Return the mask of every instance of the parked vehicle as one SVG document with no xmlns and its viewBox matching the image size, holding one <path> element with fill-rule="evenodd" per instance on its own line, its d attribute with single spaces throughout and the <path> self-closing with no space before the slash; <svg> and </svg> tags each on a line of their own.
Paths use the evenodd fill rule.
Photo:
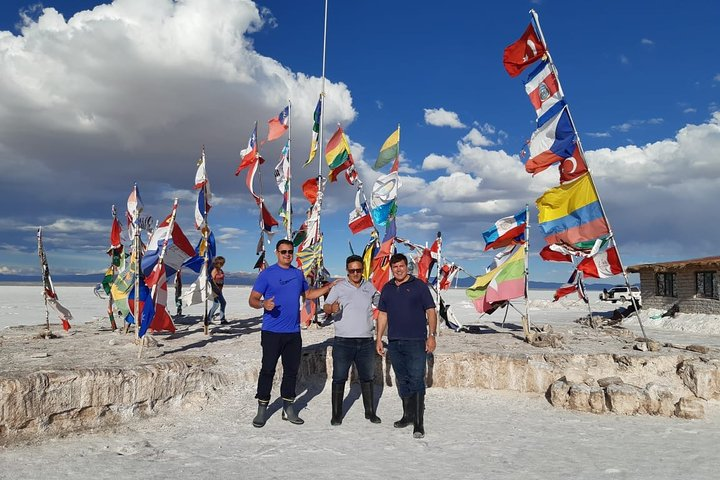
<svg viewBox="0 0 720 480">
<path fill-rule="evenodd" d="M 607 291 L 605 288 L 598 298 L 603 301 L 609 301 L 613 303 L 619 302 L 630 302 L 631 298 L 635 298 L 636 302 L 641 303 L 641 293 L 639 288 L 635 286 L 631 287 L 629 292 L 627 286 L 622 285 L 620 286 L 616 286 Z"/>
</svg>

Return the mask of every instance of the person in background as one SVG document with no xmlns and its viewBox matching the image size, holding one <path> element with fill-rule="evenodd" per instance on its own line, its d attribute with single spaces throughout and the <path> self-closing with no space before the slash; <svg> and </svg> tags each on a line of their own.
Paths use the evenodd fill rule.
<svg viewBox="0 0 720 480">
<path fill-rule="evenodd" d="M 216 296 L 208 315 L 209 319 L 213 319 L 215 312 L 219 309 L 218 315 L 220 319 L 220 324 L 226 324 L 228 323 L 225 316 L 226 301 L 222 293 L 225 277 L 224 271 L 222 269 L 225 263 L 225 258 L 222 256 L 216 256 L 213 261 L 213 267 L 210 274 L 210 280 L 212 291 Z"/>
<path fill-rule="evenodd" d="M 315 299 L 329 292 L 334 283 L 315 289 L 310 288 L 301 270 L 292 266 L 293 254 L 293 242 L 284 239 L 277 242 L 275 253 L 278 259 L 277 263 L 260 272 L 252 288 L 248 302 L 252 308 L 263 309 L 261 334 L 262 362 L 257 387 L 258 411 L 251 424 L 258 428 L 265 426 L 267 409 L 271 396 L 272 386 L 278 359 L 282 359 L 283 373 L 280 390 L 283 401 L 282 419 L 294 424 L 305 423 L 294 410 L 296 381 L 301 358 L 302 340 L 300 329 L 300 300 Z"/>
<path fill-rule="evenodd" d="M 389 259 L 393 277 L 382 289 L 378 305 L 379 314 L 377 324 L 376 350 L 381 355 L 385 355 L 382 337 L 387 327 L 388 350 L 398 389 L 403 405 L 403 417 L 394 423 L 394 428 L 404 428 L 412 423 L 414 438 L 423 438 L 425 434 L 424 427 L 424 411 L 426 364 L 427 355 L 436 349 L 437 319 L 434 300 L 426 283 L 408 274 L 408 262 L 405 254 L 395 254 Z"/>
<path fill-rule="evenodd" d="M 331 425 L 341 425 L 343 416 L 342 407 L 345 385 L 347 381 L 350 367 L 354 363 L 358 371 L 366 419 L 374 423 L 381 423 L 381 419 L 377 416 L 374 401 L 374 375 L 377 356 L 374 345 L 373 336 L 374 323 L 372 316 L 372 303 L 378 292 L 372 283 L 363 279 L 363 259 L 357 255 L 352 255 L 346 258 L 347 279 L 343 280 L 331 289 L 323 307 L 326 316 L 332 315 L 335 329 L 335 335 L 332 352 L 333 364 L 331 399 Z"/>
</svg>

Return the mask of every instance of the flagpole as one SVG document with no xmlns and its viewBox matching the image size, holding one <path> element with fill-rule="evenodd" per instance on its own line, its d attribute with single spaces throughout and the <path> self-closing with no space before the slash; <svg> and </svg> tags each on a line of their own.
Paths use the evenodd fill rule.
<svg viewBox="0 0 720 480">
<path fill-rule="evenodd" d="M 134 306 L 133 311 L 135 327 L 135 334 L 136 342 L 140 342 L 139 331 L 139 298 L 141 265 L 140 264 L 141 260 L 140 245 L 141 245 L 140 234 L 139 210 L 138 207 L 140 200 L 137 191 L 137 183 L 135 183 L 133 187 L 136 202 L 133 214 L 134 235 L 133 242 L 133 257 L 136 263 L 135 267 L 134 290 Z"/>
<path fill-rule="evenodd" d="M 292 241 L 292 213 L 291 190 L 292 169 L 291 158 L 291 112 L 292 108 L 290 99 L 288 99 L 288 139 L 287 143 L 288 147 L 287 157 L 288 165 L 288 175 L 286 189 L 286 193 L 287 197 L 286 202 L 286 239 Z"/>
<path fill-rule="evenodd" d="M 627 273 L 618 248 L 610 222 L 607 216 L 600 196 L 598 192 L 592 176 L 589 164 L 585 155 L 581 140 L 568 104 L 564 107 L 568 114 L 568 117 L 574 133 L 579 151 L 585 162 L 588 178 L 595 194 L 598 200 L 598 204 L 604 219 L 608 227 L 609 236 L 612 240 L 613 247 L 615 246 L 625 284 L 630 293 L 631 287 Z M 541 28 L 538 15 L 533 8 L 529 12 L 538 32 L 539 38 L 545 47 L 549 63 L 555 75 L 561 97 L 566 98 L 562 88 L 558 72 L 550 54 L 548 46 Z M 641 318 L 640 318 L 635 298 L 630 295 L 635 312 L 643 337 L 647 338 Z"/>
<path fill-rule="evenodd" d="M 438 251 L 438 255 L 436 269 L 436 280 L 435 284 L 436 288 L 436 306 L 438 313 L 438 317 L 440 310 L 440 303 L 441 299 L 440 294 L 440 273 L 442 254 L 442 240 L 441 233 L 439 230 L 437 233 Z M 428 272 L 428 281 L 430 274 L 430 269 Z"/>
<path fill-rule="evenodd" d="M 41 278 L 43 286 L 43 297 L 45 306 L 46 316 L 46 338 L 51 338 L 49 319 L 49 312 L 47 298 L 47 290 L 45 286 L 46 280 L 46 268 L 47 262 L 44 251 L 42 243 L 42 227 L 38 227 L 37 235 L 38 249 L 38 253 L 41 265 Z"/>
<path fill-rule="evenodd" d="M 114 332 L 117 328 L 114 316 L 113 309 L 113 299 L 112 290 L 111 288 L 108 298 L 108 306 L 107 310 L 111 326 L 111 330 Z M 114 263 L 114 258 L 113 254 L 114 252 L 113 245 L 111 245 L 111 256 L 110 267 L 113 279 L 117 273 L 117 268 Z M 117 216 L 116 210 L 116 206 L 113 204 L 111 209 L 111 213 L 113 218 L 113 225 L 115 224 Z"/>
<path fill-rule="evenodd" d="M 530 234 L 529 225 L 529 207 L 526 202 L 525 217 L 526 217 L 525 228 L 525 246 L 524 244 L 525 253 L 525 313 L 522 319 L 522 325 L 525 335 L 526 341 L 530 341 L 529 314 L 529 238 Z"/>
<path fill-rule="evenodd" d="M 203 223 L 201 233 L 205 247 L 203 254 L 203 267 L 201 270 L 206 272 L 206 277 L 201 281 L 205 282 L 204 314 L 203 315 L 203 332 L 205 336 L 209 335 L 208 302 L 208 297 L 207 293 L 210 287 L 207 271 L 209 260 L 209 234 L 210 230 L 207 218 L 209 214 L 207 207 L 209 203 L 207 186 L 208 182 L 207 165 L 204 144 L 201 151 L 201 160 L 203 164 L 205 173 L 204 183 L 202 187 L 203 200 L 205 204 L 203 207 Z M 198 285 L 200 280 L 198 277 Z"/>
</svg>

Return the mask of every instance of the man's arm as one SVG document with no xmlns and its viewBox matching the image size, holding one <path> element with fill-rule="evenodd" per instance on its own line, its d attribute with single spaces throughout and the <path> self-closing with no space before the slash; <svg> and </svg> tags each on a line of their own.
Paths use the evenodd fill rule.
<svg viewBox="0 0 720 480">
<path fill-rule="evenodd" d="M 385 352 L 384 347 L 382 341 L 382 337 L 385 333 L 387 326 L 387 312 L 379 311 L 377 319 L 377 325 L 376 350 L 378 354 L 384 356 Z"/>
<path fill-rule="evenodd" d="M 434 307 L 426 310 L 426 314 L 428 326 L 428 336 L 426 342 L 426 352 L 431 353 L 435 350 L 436 346 L 437 324 L 437 315 L 436 310 Z"/>
<path fill-rule="evenodd" d="M 274 309 L 275 306 L 274 301 L 274 297 L 267 299 L 262 300 L 262 294 L 252 289 L 248 302 L 252 308 L 258 309 L 262 308 L 269 311 Z"/>
<path fill-rule="evenodd" d="M 320 287 L 308 289 L 304 293 L 305 299 L 313 300 L 318 298 L 329 293 L 332 287 L 337 284 L 340 280 L 339 279 Z"/>
</svg>

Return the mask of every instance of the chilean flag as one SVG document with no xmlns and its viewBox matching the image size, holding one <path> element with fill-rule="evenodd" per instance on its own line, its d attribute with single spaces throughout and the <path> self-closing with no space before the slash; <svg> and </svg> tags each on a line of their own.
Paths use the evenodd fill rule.
<svg viewBox="0 0 720 480">
<path fill-rule="evenodd" d="M 547 61 L 543 61 L 531 72 L 525 85 L 526 91 L 532 104 L 535 109 L 538 120 L 538 126 L 542 126 L 549 119 L 565 104 L 556 76 L 551 64 Z"/>
<path fill-rule="evenodd" d="M 562 111 L 534 132 L 529 143 L 530 157 L 525 166 L 527 172 L 534 175 L 544 170 L 554 163 L 563 161 L 568 158 L 572 157 L 576 147 L 576 138 L 567 109 L 563 107 Z"/>
<path fill-rule="evenodd" d="M 269 142 L 281 137 L 289 128 L 288 121 L 289 123 L 289 106 L 286 106 L 280 113 L 277 117 L 273 118 L 268 121 L 268 125 L 269 129 L 267 139 L 268 143 Z"/>
<path fill-rule="evenodd" d="M 166 237 L 168 238 L 168 244 L 163 259 L 167 275 L 171 276 L 180 269 L 185 261 L 196 255 L 195 249 L 189 241 L 180 227 L 177 222 L 173 222 L 172 231 L 169 233 L 172 214 L 162 221 L 153 233 L 148 243 L 145 255 L 142 258 L 141 263 L 143 272 L 147 275 L 151 272 L 158 261 L 163 248 Z"/>
<path fill-rule="evenodd" d="M 257 122 L 255 122 L 255 125 L 248 142 L 247 148 L 240 151 L 242 157 L 241 162 L 237 169 L 235 173 L 236 176 L 239 175 L 240 171 L 247 167 L 252 165 L 256 162 L 258 157 L 257 134 Z"/>
<path fill-rule="evenodd" d="M 583 272 L 587 277 L 598 278 L 607 278 L 619 274 L 623 272 L 617 252 L 616 248 L 613 246 L 599 253 L 592 257 L 587 258 L 583 260 L 578 264 L 577 269 Z"/>
<path fill-rule="evenodd" d="M 523 243 L 527 220 L 525 209 L 516 215 L 502 218 L 496 222 L 491 228 L 482 233 L 486 245 L 484 250 L 495 249 L 507 246 L 513 244 Z"/>
</svg>

